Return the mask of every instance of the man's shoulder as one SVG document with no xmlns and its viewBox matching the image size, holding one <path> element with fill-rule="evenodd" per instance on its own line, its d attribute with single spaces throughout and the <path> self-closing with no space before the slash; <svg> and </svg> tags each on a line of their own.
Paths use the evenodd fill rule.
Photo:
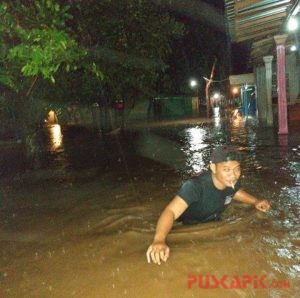
<svg viewBox="0 0 300 298">
<path fill-rule="evenodd" d="M 206 183 L 210 181 L 211 179 L 211 172 L 209 171 L 205 171 L 207 172 L 201 172 L 201 173 L 191 177 L 185 182 L 189 182 L 188 181 L 191 183 L 198 184 L 204 183 L 202 182 Z"/>
<path fill-rule="evenodd" d="M 209 183 L 210 180 L 211 182 L 211 174 L 208 170 L 207 172 L 203 172 L 197 175 L 190 177 L 182 183 L 182 188 L 185 189 L 197 189 L 199 190 L 203 187 L 201 186 L 206 187 Z"/>
<path fill-rule="evenodd" d="M 203 195 L 206 191 L 207 188 L 211 188 L 209 186 L 211 179 L 211 174 L 208 170 L 208 172 L 202 172 L 201 174 L 194 176 L 191 177 L 183 183 L 178 193 L 177 194 L 189 205 L 193 203 L 201 203 L 203 200 Z"/>
<path fill-rule="evenodd" d="M 191 177 L 183 182 L 183 183 L 177 194 L 178 195 L 189 205 L 194 202 L 195 202 L 199 200 L 199 196 L 201 196 L 203 189 L 203 179 L 205 179 L 205 174 L 195 176 Z"/>
</svg>

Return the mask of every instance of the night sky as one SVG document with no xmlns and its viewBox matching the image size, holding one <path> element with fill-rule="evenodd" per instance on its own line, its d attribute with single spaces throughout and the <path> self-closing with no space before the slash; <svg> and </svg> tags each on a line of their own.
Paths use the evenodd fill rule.
<svg viewBox="0 0 300 298">
<path fill-rule="evenodd" d="M 246 43 L 233 43 L 231 46 L 231 74 L 239 74 L 243 73 L 250 72 L 253 70 L 249 68 L 248 60 L 249 61 L 250 46 Z M 203 2 L 208 3 L 208 4 L 217 8 L 224 14 L 225 6 L 225 4 L 223 0 L 202 0 L 199 2 Z"/>
<path fill-rule="evenodd" d="M 204 91 L 204 81 L 202 78 L 210 75 L 211 68 L 216 57 L 217 59 L 217 65 L 215 73 L 215 79 L 220 80 L 226 79 L 230 73 L 230 66 L 231 62 L 230 55 L 230 44 L 226 32 L 224 16 L 224 1 L 215 0 L 211 1 L 205 0 L 191 0 L 189 1 L 172 1 L 169 8 L 176 19 L 185 24 L 186 30 L 186 34 L 180 41 L 176 41 L 172 48 L 172 54 L 168 62 L 170 66 L 168 72 L 172 82 L 172 86 L 171 90 L 172 94 L 183 94 L 190 91 L 188 86 L 186 90 L 179 86 L 189 85 L 181 82 L 188 82 L 192 77 L 198 80 L 200 92 Z M 165 90 L 164 85 L 160 90 Z"/>
</svg>

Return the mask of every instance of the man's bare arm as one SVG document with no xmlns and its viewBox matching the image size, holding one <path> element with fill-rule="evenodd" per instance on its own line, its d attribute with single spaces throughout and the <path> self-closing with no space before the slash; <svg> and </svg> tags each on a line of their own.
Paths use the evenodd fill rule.
<svg viewBox="0 0 300 298">
<path fill-rule="evenodd" d="M 166 244 L 166 238 L 172 227 L 175 220 L 185 211 L 188 206 L 186 202 L 179 196 L 175 196 L 173 200 L 168 204 L 162 213 L 157 223 L 155 236 L 153 242 L 149 247 L 146 254 L 148 263 L 152 261 L 157 264 L 161 265 L 161 260 L 165 262 L 169 256 L 169 248 Z"/>
<path fill-rule="evenodd" d="M 236 200 L 247 204 L 254 205 L 256 209 L 257 209 L 264 212 L 268 211 L 270 209 L 270 205 L 268 201 L 266 200 L 259 200 L 255 197 L 251 195 L 245 191 L 240 189 L 240 190 L 237 191 L 233 197 Z"/>
</svg>

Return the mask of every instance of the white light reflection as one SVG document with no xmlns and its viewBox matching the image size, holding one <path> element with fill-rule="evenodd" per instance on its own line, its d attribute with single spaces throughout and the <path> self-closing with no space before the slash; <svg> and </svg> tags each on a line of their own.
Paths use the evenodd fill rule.
<svg viewBox="0 0 300 298">
<path fill-rule="evenodd" d="M 63 135 L 62 135 L 61 131 L 61 127 L 59 124 L 56 124 L 48 126 L 50 138 L 50 146 L 49 150 L 52 152 L 57 150 L 62 144 Z"/>
<path fill-rule="evenodd" d="M 220 107 L 218 106 L 219 107 L 214 107 L 213 110 L 213 117 L 216 118 L 220 118 Z"/>
<path fill-rule="evenodd" d="M 299 26 L 298 21 L 295 17 L 291 17 L 288 22 L 287 26 L 289 31 L 296 31 L 298 27 Z"/>
<path fill-rule="evenodd" d="M 232 113 L 230 121 L 231 121 L 232 127 L 237 128 L 242 127 L 244 123 L 243 118 L 239 112 L 238 108 L 237 110 L 236 108 Z"/>
<path fill-rule="evenodd" d="M 290 48 L 291 51 L 293 52 L 297 51 L 297 46 L 296 45 L 292 45 Z"/>
<path fill-rule="evenodd" d="M 219 117 L 214 117 L 213 120 L 215 128 L 219 128 L 221 125 L 221 118 Z"/>
<path fill-rule="evenodd" d="M 208 145 L 204 143 L 205 136 L 206 134 L 206 130 L 202 128 L 198 127 L 194 127 L 192 128 L 188 128 L 185 130 L 187 138 L 188 138 L 188 146 L 186 150 L 184 150 L 186 155 L 187 155 L 187 166 L 191 167 L 194 173 L 197 173 L 202 171 L 206 166 L 203 156 L 203 149 L 207 147 Z"/>
</svg>

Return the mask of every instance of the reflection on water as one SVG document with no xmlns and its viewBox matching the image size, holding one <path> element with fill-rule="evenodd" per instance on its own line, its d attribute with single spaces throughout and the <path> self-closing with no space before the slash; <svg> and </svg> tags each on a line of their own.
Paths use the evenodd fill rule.
<svg viewBox="0 0 300 298">
<path fill-rule="evenodd" d="M 59 126 L 50 126 L 43 156 L 47 161 L 40 169 L 29 172 L 29 182 L 1 193 L 0 228 L 1 255 L 0 260 L 0 297 L 157 297 L 193 297 L 298 297 L 300 289 L 300 206 L 300 131 L 292 131 L 282 141 L 275 130 L 259 128 L 253 119 L 244 119 L 237 124 L 216 122 L 216 118 L 212 124 L 187 124 L 156 128 L 142 128 L 113 135 L 100 135 L 82 128 L 65 128 L 62 133 Z M 243 187 L 258 197 L 270 199 L 272 210 L 266 214 L 257 211 L 252 208 L 235 202 L 226 210 L 222 221 L 191 226 L 186 226 L 176 223 L 168 238 L 171 254 L 169 261 L 160 266 L 146 264 L 145 251 L 153 237 L 157 219 L 161 211 L 177 191 L 182 179 L 192 174 L 206 169 L 211 149 L 218 144 L 227 142 L 236 145 L 243 155 Z M 257 289 L 250 285 L 247 289 L 200 289 L 196 286 L 191 289 L 187 289 L 187 278 L 189 274 L 201 275 L 214 274 L 218 277 L 225 275 L 244 275 L 259 276 L 266 274 L 268 283 L 274 280 L 291 283 L 289 288 L 277 288 Z M 52 180 L 47 177 L 46 184 L 42 173 L 47 169 L 54 174 Z M 34 173 L 38 183 L 31 184 Z"/>
<path fill-rule="evenodd" d="M 219 128 L 221 125 L 222 124 L 221 117 L 215 117 L 214 116 L 213 121 L 215 128 Z"/>
<path fill-rule="evenodd" d="M 209 145 L 205 143 L 205 139 L 207 132 L 208 131 L 203 128 L 196 126 L 197 127 L 185 128 L 184 133 L 187 137 L 187 142 L 185 148 L 183 148 L 183 150 L 186 155 L 186 167 L 191 167 L 194 173 L 198 173 L 202 171 L 207 166 L 204 160 L 203 155 L 204 149 Z"/>
<path fill-rule="evenodd" d="M 237 128 L 242 127 L 244 124 L 244 119 L 242 117 L 238 116 L 232 119 L 232 127 Z"/>
<path fill-rule="evenodd" d="M 49 150 L 50 152 L 54 152 L 62 146 L 63 136 L 61 131 L 61 127 L 59 124 L 56 124 L 47 126 L 49 133 Z"/>
</svg>

